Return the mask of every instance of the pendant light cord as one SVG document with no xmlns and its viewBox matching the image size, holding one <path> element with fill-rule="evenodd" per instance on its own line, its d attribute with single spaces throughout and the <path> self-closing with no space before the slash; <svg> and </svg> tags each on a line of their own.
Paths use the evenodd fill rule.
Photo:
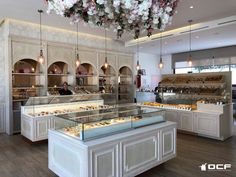
<svg viewBox="0 0 236 177">
<path fill-rule="evenodd" d="M 192 33 L 191 35 L 192 29 L 192 25 L 191 27 L 192 23 L 192 20 L 189 20 L 189 52 L 191 56 L 192 46 Z"/>
<path fill-rule="evenodd" d="M 107 33 L 106 28 L 104 28 L 105 30 L 105 62 L 107 62 Z"/>
<path fill-rule="evenodd" d="M 43 12 L 43 10 L 38 10 L 40 17 L 40 50 L 42 50 L 42 17 L 41 16 Z"/>
<path fill-rule="evenodd" d="M 139 65 L 139 38 L 137 38 L 137 65 Z"/>
<path fill-rule="evenodd" d="M 78 39 L 79 41 L 78 36 L 78 21 L 76 27 L 77 34 L 76 47 L 76 51 L 78 55 Z"/>
<path fill-rule="evenodd" d="M 161 61 L 159 62 L 162 62 L 162 31 L 160 34 L 160 59 Z"/>
</svg>

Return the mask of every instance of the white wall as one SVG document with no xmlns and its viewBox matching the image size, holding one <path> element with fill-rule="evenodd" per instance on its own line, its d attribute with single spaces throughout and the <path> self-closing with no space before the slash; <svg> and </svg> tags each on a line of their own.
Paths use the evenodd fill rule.
<svg viewBox="0 0 236 177">
<path fill-rule="evenodd" d="M 161 75 L 164 74 L 173 74 L 172 65 L 172 59 L 171 55 L 166 55 L 161 58 L 163 58 L 164 68 L 160 71 Z"/>
<path fill-rule="evenodd" d="M 141 69 L 145 69 L 146 73 L 146 75 L 141 77 L 142 79 L 141 84 L 143 89 L 144 88 L 150 87 L 152 89 L 153 89 L 157 86 L 158 82 L 160 82 L 162 73 L 163 74 L 172 74 L 171 59 L 171 55 L 166 55 L 161 58 L 163 58 L 164 68 L 160 70 L 158 66 L 159 62 L 159 55 L 155 55 L 146 53 L 139 53 L 139 62 L 141 66 Z M 137 52 L 135 55 L 135 61 L 134 65 L 136 66 L 137 60 Z"/>
</svg>

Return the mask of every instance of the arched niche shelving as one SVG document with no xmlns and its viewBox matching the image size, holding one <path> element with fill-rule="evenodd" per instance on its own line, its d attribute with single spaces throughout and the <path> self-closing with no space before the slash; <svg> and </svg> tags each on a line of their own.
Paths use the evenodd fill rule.
<svg viewBox="0 0 236 177">
<path fill-rule="evenodd" d="M 134 93 L 133 86 L 133 75 L 132 71 L 129 67 L 125 66 L 124 66 L 119 69 L 118 84 L 118 102 L 121 103 L 126 103 L 133 102 L 133 96 L 134 98 L 133 91 Z"/>
<path fill-rule="evenodd" d="M 75 92 L 79 94 L 85 94 L 94 93 L 98 92 L 98 84 L 97 73 L 95 67 L 89 63 L 81 63 L 76 69 L 76 85 Z"/>
<path fill-rule="evenodd" d="M 20 132 L 21 106 L 25 105 L 29 97 L 39 96 L 44 91 L 42 81 L 43 83 L 43 78 L 42 80 L 43 75 L 40 71 L 40 63 L 33 59 L 25 58 L 27 59 L 21 59 L 14 63 L 12 71 L 12 95 L 13 115 L 13 132 L 16 133 Z"/>
<path fill-rule="evenodd" d="M 115 94 L 117 89 L 116 90 L 117 85 L 117 81 L 116 72 L 114 68 L 110 65 L 109 64 L 107 68 L 106 69 L 103 65 L 100 69 L 99 72 L 99 90 L 103 93 L 110 93 Z"/>
<path fill-rule="evenodd" d="M 61 89 L 63 82 L 68 82 L 68 76 L 70 75 L 67 63 L 60 61 L 59 61 L 52 63 L 48 68 L 48 90 L 49 94 L 59 94 L 56 92 L 60 89 Z"/>
</svg>

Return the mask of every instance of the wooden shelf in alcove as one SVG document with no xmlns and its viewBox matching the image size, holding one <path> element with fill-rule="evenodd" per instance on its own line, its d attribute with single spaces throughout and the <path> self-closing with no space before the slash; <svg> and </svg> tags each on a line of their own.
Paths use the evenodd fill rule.
<svg viewBox="0 0 236 177">
<path fill-rule="evenodd" d="M 29 99 L 14 99 L 11 101 L 15 102 L 19 102 L 26 101 Z"/>
<path fill-rule="evenodd" d="M 132 75 L 118 75 L 119 77 L 126 78 L 132 78 Z"/>
<path fill-rule="evenodd" d="M 34 87 L 30 86 L 26 87 L 28 86 L 24 87 L 20 87 L 14 86 L 13 89 L 39 89 L 44 87 L 42 86 L 36 86 Z"/>
<path fill-rule="evenodd" d="M 32 76 L 39 76 L 44 74 L 42 73 L 12 73 L 12 75 L 19 75 Z"/>
<path fill-rule="evenodd" d="M 116 77 L 116 75 L 99 75 L 99 77 Z"/>
<path fill-rule="evenodd" d="M 70 74 L 48 74 L 48 76 L 68 76 L 72 74 Z"/>
<path fill-rule="evenodd" d="M 76 77 L 98 77 L 95 75 L 76 75 Z"/>
<path fill-rule="evenodd" d="M 94 87 L 98 85 L 77 85 L 77 87 L 92 87 L 93 86 Z"/>
</svg>

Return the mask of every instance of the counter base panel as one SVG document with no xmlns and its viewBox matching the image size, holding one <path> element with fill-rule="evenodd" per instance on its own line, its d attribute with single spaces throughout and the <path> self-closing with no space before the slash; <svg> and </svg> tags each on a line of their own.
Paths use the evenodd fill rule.
<svg viewBox="0 0 236 177">
<path fill-rule="evenodd" d="M 170 122 L 164 122 L 162 123 L 143 127 L 129 131 L 95 140 L 84 142 L 78 139 L 69 136 L 55 130 L 49 130 L 49 168 L 60 177 L 133 177 L 175 157 L 176 155 L 176 123 Z"/>
</svg>

